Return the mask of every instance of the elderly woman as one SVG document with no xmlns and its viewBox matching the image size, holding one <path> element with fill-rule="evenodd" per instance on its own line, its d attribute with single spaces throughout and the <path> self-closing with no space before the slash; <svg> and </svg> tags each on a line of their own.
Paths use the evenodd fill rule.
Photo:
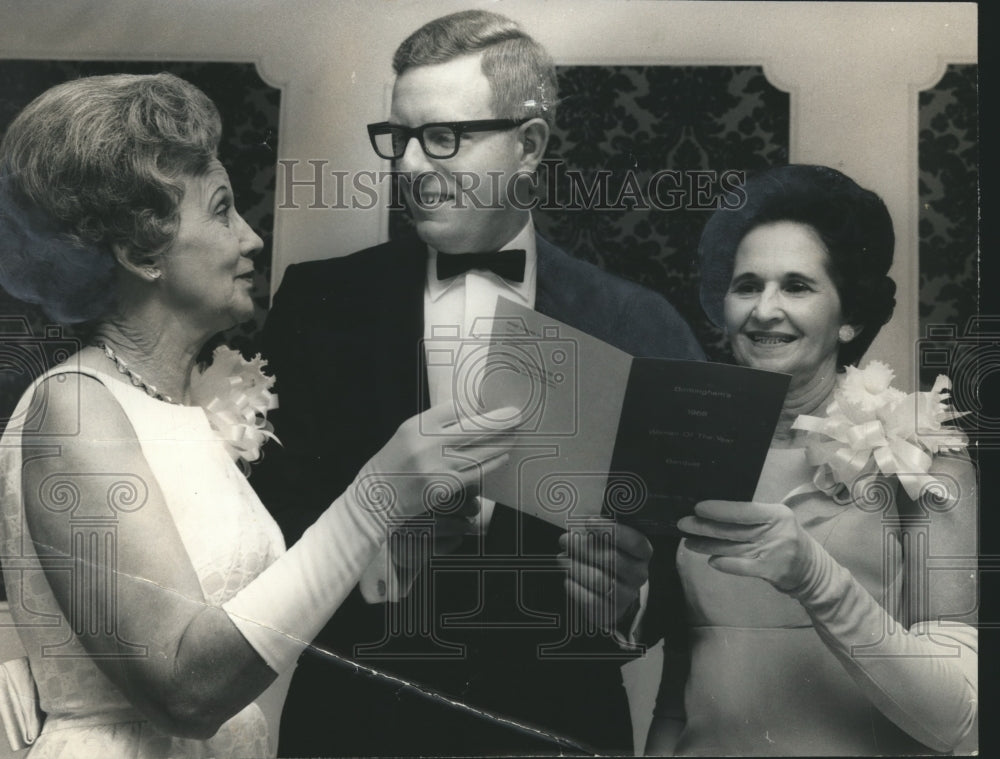
<svg viewBox="0 0 1000 759">
<path fill-rule="evenodd" d="M 946 410 L 943 378 L 933 392 L 907 395 L 890 387 L 891 370 L 875 361 L 862 371 L 854 366 L 893 311 L 895 286 L 887 275 L 895 246 L 891 220 L 882 200 L 837 171 L 821 166 L 790 165 L 768 171 L 746 183 L 746 207 L 712 216 L 701 237 L 702 304 L 713 321 L 724 328 L 739 364 L 791 375 L 790 387 L 753 502 L 704 501 L 677 524 L 685 536 L 675 557 L 687 605 L 687 651 L 669 645 L 647 752 L 653 755 L 875 755 L 967 750 L 975 740 L 977 686 L 975 478 L 960 435 L 940 425 L 955 415 Z M 950 556 L 948 568 L 929 567 L 928 556 Z"/>
<path fill-rule="evenodd" d="M 268 427 L 257 415 L 273 403 L 260 366 L 223 349 L 204 373 L 194 360 L 209 337 L 252 316 L 252 257 L 263 245 L 236 210 L 227 172 L 215 157 L 221 129 L 218 111 L 201 91 L 172 75 L 88 77 L 54 87 L 32 102 L 11 125 L 0 146 L 0 282 L 19 298 L 41 304 L 58 321 L 95 323 L 95 341 L 37 380 L 22 399 L 0 445 L 4 573 L 13 614 L 46 717 L 31 757 L 261 757 L 274 752 L 257 698 L 292 667 L 303 647 L 328 620 L 383 542 L 387 520 L 423 513 L 428 492 L 443 484 L 443 497 L 477 485 L 482 472 L 498 464 L 496 457 L 448 429 L 456 422 L 450 409 L 437 407 L 406 423 L 291 549 L 235 463 L 254 458 Z M 474 464 L 466 467 L 439 454 L 445 445 L 464 446 Z"/>
</svg>

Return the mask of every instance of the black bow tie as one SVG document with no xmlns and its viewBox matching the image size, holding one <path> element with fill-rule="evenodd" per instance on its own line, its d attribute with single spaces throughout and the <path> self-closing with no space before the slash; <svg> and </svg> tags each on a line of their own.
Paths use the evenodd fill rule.
<svg viewBox="0 0 1000 759">
<path fill-rule="evenodd" d="M 495 252 L 452 254 L 437 252 L 437 278 L 441 280 L 448 279 L 473 269 L 482 269 L 492 271 L 504 279 L 513 282 L 523 282 L 526 258 L 526 251 L 519 249 L 509 249 Z"/>
</svg>

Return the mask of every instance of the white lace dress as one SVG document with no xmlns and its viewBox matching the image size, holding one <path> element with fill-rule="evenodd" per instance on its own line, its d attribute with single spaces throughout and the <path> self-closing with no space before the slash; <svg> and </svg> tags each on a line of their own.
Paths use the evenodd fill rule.
<svg viewBox="0 0 1000 759">
<path fill-rule="evenodd" d="M 34 759 L 56 757 L 139 757 L 265 757 L 274 755 L 262 706 L 254 701 L 227 722 L 208 740 L 192 740 L 166 735 L 141 716 L 87 654 L 58 605 L 36 555 L 24 516 L 20 474 L 25 457 L 46 454 L 39 450 L 21 451 L 21 429 L 30 429 L 34 420 L 24 418 L 36 383 L 22 399 L 0 443 L 0 501 L 4 576 L 13 618 L 30 661 L 46 721 L 29 755 Z M 143 391 L 95 371 L 74 367 L 53 369 L 54 381 L 76 381 L 75 371 L 100 380 L 124 409 L 172 515 L 208 604 L 222 605 L 285 551 L 281 532 L 210 427 L 202 407 L 173 405 L 150 398 Z M 73 473 L 66 473 L 65 482 L 42 483 L 49 503 L 61 509 L 72 509 L 71 528 L 113 541 L 113 529 L 107 526 L 116 509 L 136 508 L 135 495 L 142 487 L 109 460 L 106 478 L 108 502 L 97 506 L 74 501 Z M 264 695 L 257 700 L 263 704 L 276 701 Z"/>
</svg>

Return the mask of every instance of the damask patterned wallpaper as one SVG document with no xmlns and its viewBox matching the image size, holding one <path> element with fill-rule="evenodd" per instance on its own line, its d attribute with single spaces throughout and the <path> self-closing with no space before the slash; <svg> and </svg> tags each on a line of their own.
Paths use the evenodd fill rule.
<svg viewBox="0 0 1000 759">
<path fill-rule="evenodd" d="M 978 66 L 971 64 L 951 64 L 935 86 L 919 94 L 919 179 L 920 333 L 927 336 L 929 327 L 940 334 L 941 328 L 962 336 L 979 309 L 978 166 Z M 944 367 L 927 365 L 921 361 L 921 385 L 929 386 Z M 943 342 L 940 347 L 948 351 L 950 346 Z"/>
<path fill-rule="evenodd" d="M 646 194 L 647 208 L 639 204 L 595 213 L 565 207 L 537 214 L 539 233 L 576 255 L 665 295 L 689 322 L 711 358 L 724 361 L 729 356 L 719 331 L 705 318 L 698 299 L 697 246 L 703 226 L 726 192 L 727 172 L 751 172 L 788 162 L 789 122 L 789 96 L 773 87 L 758 66 L 610 67 L 579 66 L 559 69 L 560 101 L 549 154 L 566 165 L 558 186 L 562 194 L 568 193 L 568 170 L 576 170 L 591 180 L 607 171 L 612 199 L 635 176 L 639 188 L 653 188 Z M 657 171 L 662 178 L 655 194 Z"/>
<path fill-rule="evenodd" d="M 260 80 L 253 63 L 55 61 L 0 60 L 0 133 L 4 130 L 22 108 L 45 89 L 67 80 L 83 76 L 117 73 L 153 73 L 167 71 L 191 82 L 203 90 L 218 106 L 224 124 L 219 156 L 230 175 L 238 210 L 264 240 L 264 249 L 255 259 L 255 317 L 247 323 L 234 328 L 207 347 L 208 352 L 222 339 L 237 347 L 246 347 L 250 338 L 263 323 L 269 300 L 277 138 L 281 93 Z M 0 290 L 0 334 L 8 337 L 0 341 L 0 432 L 21 393 L 44 360 L 31 340 L 19 341 L 8 338 L 25 330 L 35 337 L 45 335 L 45 328 L 52 323 L 38 307 L 21 303 Z M 62 334 L 75 339 L 86 339 L 85 329 L 66 328 Z"/>
</svg>

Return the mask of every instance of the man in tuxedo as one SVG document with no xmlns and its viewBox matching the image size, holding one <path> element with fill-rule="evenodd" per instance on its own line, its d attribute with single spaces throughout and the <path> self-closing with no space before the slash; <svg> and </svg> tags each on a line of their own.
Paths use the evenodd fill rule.
<svg viewBox="0 0 1000 759">
<path fill-rule="evenodd" d="M 433 20 L 405 40 L 394 55 L 395 82 L 389 122 L 368 126 L 375 152 L 394 161 L 418 237 L 396 240 L 346 256 L 293 265 L 286 272 L 263 332 L 260 348 L 277 377 L 281 405 L 272 419 L 283 447 L 270 447 L 252 480 L 292 544 L 405 419 L 434 404 L 456 400 L 455 365 L 438 360 L 443 339 L 452 347 L 471 336 L 476 317 L 489 316 L 499 294 L 637 355 L 700 360 L 704 356 L 688 326 L 664 298 L 574 258 L 536 234 L 523 192 L 545 152 L 556 103 L 555 70 L 547 53 L 511 20 L 486 11 L 468 11 Z M 590 551 L 568 550 L 568 535 L 546 523 L 468 492 L 458 509 L 399 531 L 298 665 L 283 716 L 279 755 L 435 755 L 633 752 L 630 719 L 620 671 L 644 608 L 651 547 L 644 535 L 621 524 L 611 531 L 611 543 Z"/>
</svg>

